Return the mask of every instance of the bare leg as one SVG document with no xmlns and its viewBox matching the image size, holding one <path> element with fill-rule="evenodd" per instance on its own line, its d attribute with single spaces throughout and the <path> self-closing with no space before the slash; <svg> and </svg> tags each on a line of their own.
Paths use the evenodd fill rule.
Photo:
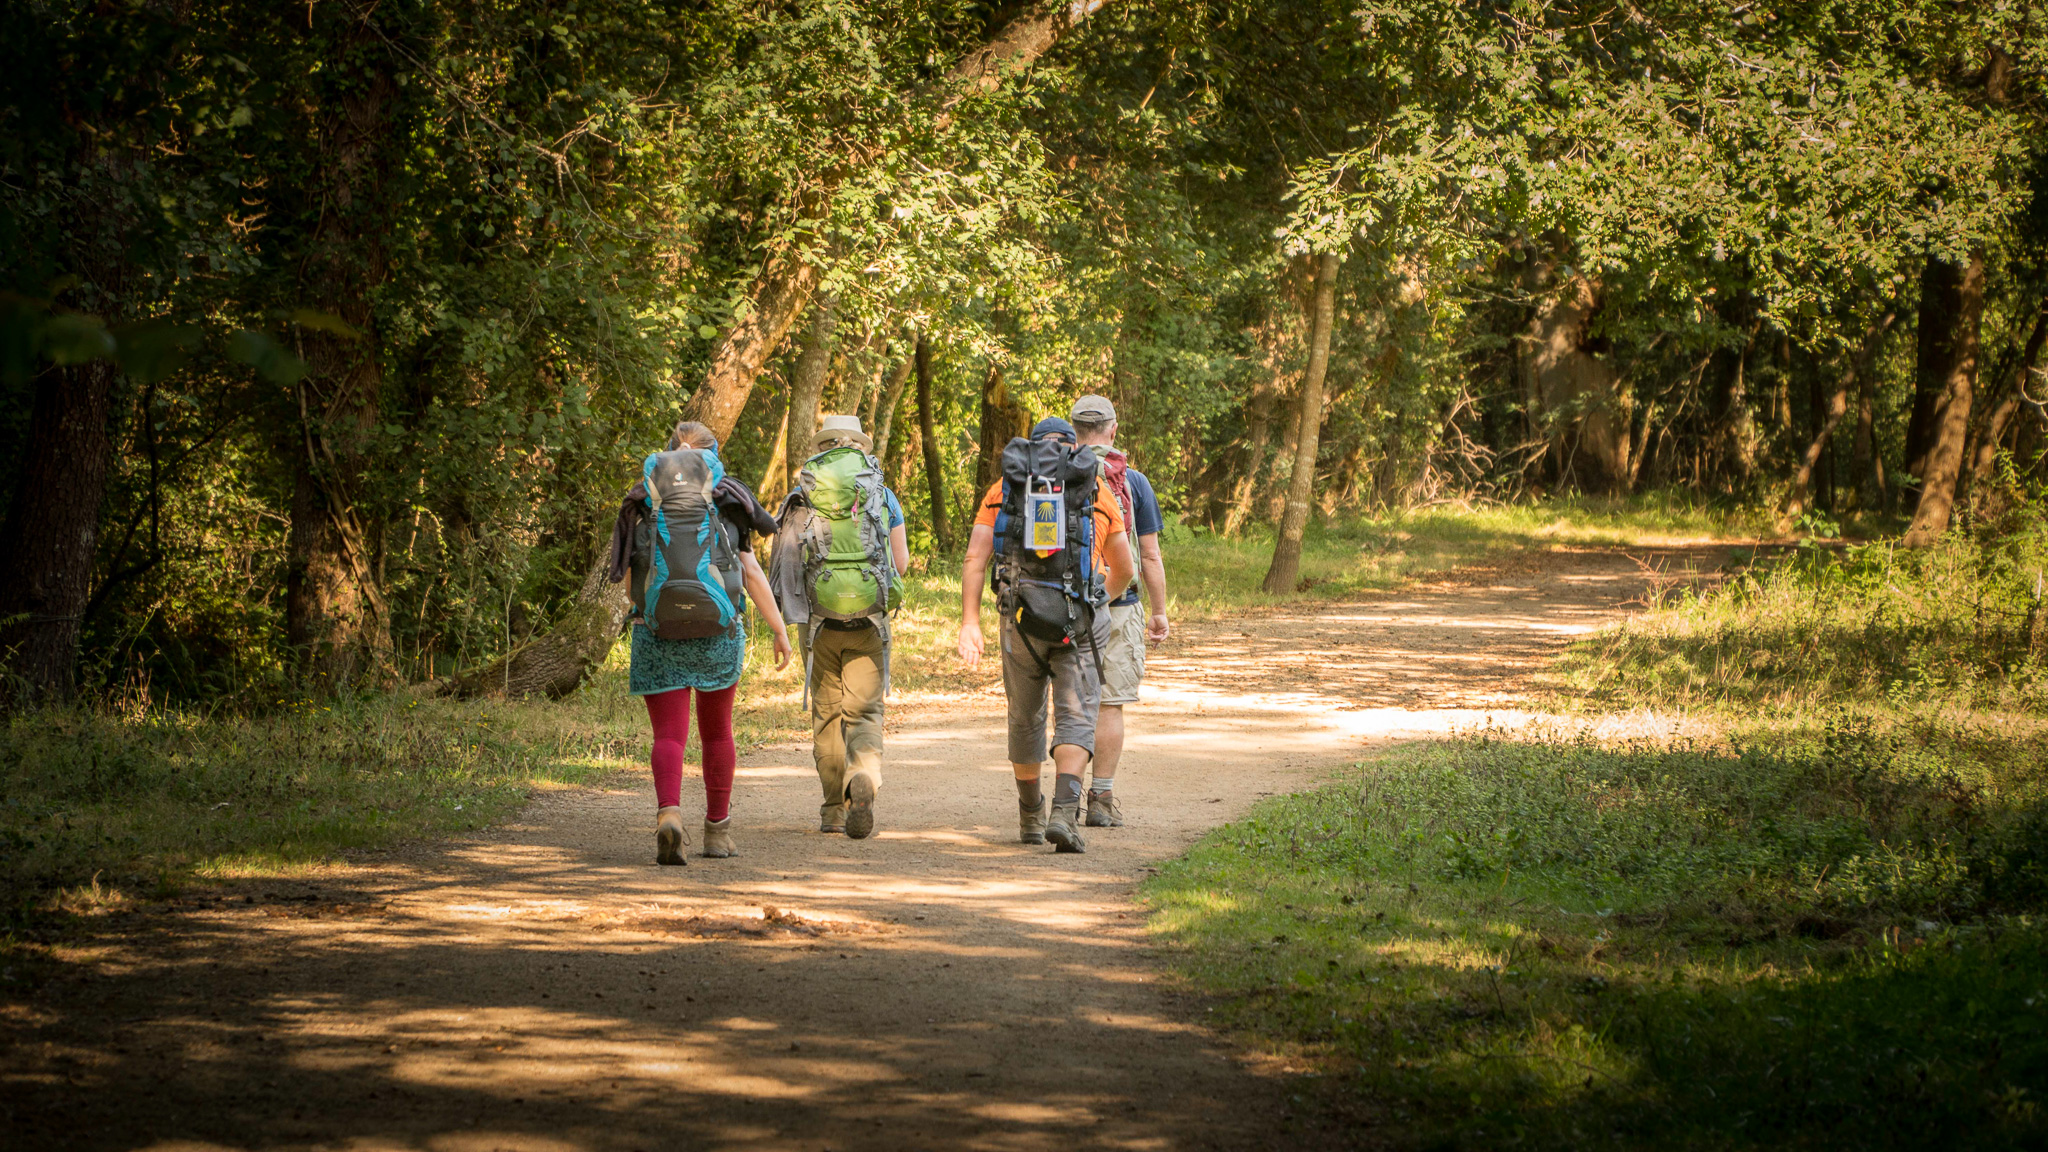
<svg viewBox="0 0 2048 1152">
<path fill-rule="evenodd" d="M 1092 777 L 1094 781 L 1105 782 L 1113 779 L 1120 762 L 1125 740 L 1124 710 L 1122 705 L 1100 705 L 1097 723 L 1095 750 Z"/>
</svg>

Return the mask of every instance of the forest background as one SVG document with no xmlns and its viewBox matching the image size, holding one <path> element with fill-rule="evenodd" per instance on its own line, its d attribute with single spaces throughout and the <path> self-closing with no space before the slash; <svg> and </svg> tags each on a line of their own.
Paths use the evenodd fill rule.
<svg viewBox="0 0 2048 1152">
<path fill-rule="evenodd" d="M 860 413 L 904 502 L 921 565 L 955 550 L 995 446 L 1084 391 L 1108 394 L 1176 532 L 1273 540 L 1269 590 L 1293 591 L 1303 534 L 1356 513 L 1580 492 L 1622 495 L 1677 489 L 1831 536 L 1846 522 L 1925 545 L 1960 520 L 1994 534 L 2038 509 L 2048 425 L 2048 209 L 2042 13 L 2034 3 L 1838 0 L 1792 5 L 1434 0 L 1005 4 L 936 0 L 683 0 L 196 2 L 27 0 L 0 12 L 0 643 L 15 704 L 128 695 L 238 710 L 440 677 L 458 691 L 569 692 L 606 656 L 625 606 L 595 565 L 621 491 L 678 416 L 704 419 L 723 437 L 726 465 L 774 500 L 822 411 Z"/>
</svg>

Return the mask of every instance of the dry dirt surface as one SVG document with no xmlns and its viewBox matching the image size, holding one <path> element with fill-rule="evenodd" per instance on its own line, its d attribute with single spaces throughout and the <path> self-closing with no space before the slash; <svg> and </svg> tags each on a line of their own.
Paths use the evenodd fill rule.
<svg viewBox="0 0 2048 1152">
<path fill-rule="evenodd" d="M 1721 549 L 1553 552 L 1364 600 L 1186 626 L 1156 655 L 1118 787 L 1131 825 L 1089 831 L 1086 855 L 1019 845 L 999 696 L 894 707 L 877 836 L 862 842 L 816 832 L 817 789 L 806 743 L 766 748 L 743 758 L 733 801 L 739 858 L 654 866 L 651 787 L 641 778 L 539 797 L 516 822 L 470 838 L 342 861 L 311 874 L 188 895 L 170 905 L 104 918 L 68 947 L 64 974 L 24 996 L 0 990 L 0 1124 L 6 1149 L 414 1149 L 444 1152 L 712 1149 L 1283 1149 L 1375 1143 L 1371 1131 L 1338 1131 L 1295 1111 L 1289 1072 L 1206 1028 L 1202 999 L 1174 989 L 1133 895 L 1150 870 L 1265 796 L 1311 785 L 1373 743 L 1516 719 L 1521 683 L 1573 637 L 1620 617 L 1653 579 L 1643 567 L 1715 569 Z"/>
</svg>

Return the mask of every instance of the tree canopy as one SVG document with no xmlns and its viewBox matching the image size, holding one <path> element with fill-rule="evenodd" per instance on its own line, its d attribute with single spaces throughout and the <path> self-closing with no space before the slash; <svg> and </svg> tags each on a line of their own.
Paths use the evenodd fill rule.
<svg viewBox="0 0 2048 1152">
<path fill-rule="evenodd" d="M 566 690 L 616 627 L 593 569 L 622 488 L 685 414 L 713 425 L 729 469 L 770 491 L 782 485 L 820 411 L 865 418 L 926 557 L 952 547 L 993 443 L 1092 390 L 1117 402 L 1123 438 L 1181 531 L 1271 531 L 1282 554 L 1313 519 L 1442 500 L 1682 488 L 1830 526 L 1848 516 L 1926 540 L 1962 516 L 1993 520 L 2043 484 L 2048 314 L 2044 12 L 2031 1 L 1839 0 L 1769 7 L 1680 0 L 1280 0 L 1274 3 L 652 0 L 324 0 L 308 5 L 24 0 L 0 15 L 0 632 L 13 700 L 36 702 L 145 676 L 163 693 L 260 705 L 286 693 L 455 677 L 568 635 L 584 662 L 534 688 Z"/>
</svg>

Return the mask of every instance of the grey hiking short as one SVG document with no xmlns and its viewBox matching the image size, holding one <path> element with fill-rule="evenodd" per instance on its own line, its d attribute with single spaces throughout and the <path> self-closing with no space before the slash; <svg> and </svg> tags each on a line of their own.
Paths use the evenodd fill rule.
<svg viewBox="0 0 2048 1152">
<path fill-rule="evenodd" d="M 1008 705 L 1008 752 L 1012 763 L 1039 764 L 1047 758 L 1047 701 L 1049 693 L 1052 713 L 1052 746 L 1075 745 L 1093 755 L 1100 694 L 1096 657 L 1085 639 L 1073 645 L 1049 644 L 1018 633 L 1014 620 L 1004 619 L 1000 630 L 1001 664 Z M 1109 612 L 1098 609 L 1094 622 L 1094 644 L 1106 652 L 1111 636 Z"/>
</svg>

